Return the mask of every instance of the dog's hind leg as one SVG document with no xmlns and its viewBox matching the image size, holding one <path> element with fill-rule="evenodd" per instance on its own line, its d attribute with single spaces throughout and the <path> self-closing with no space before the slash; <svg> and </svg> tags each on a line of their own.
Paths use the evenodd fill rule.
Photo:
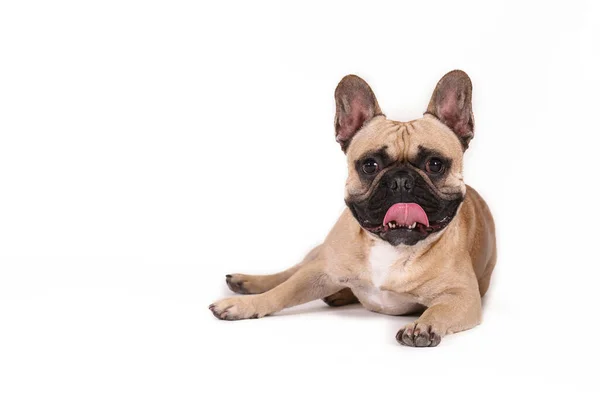
<svg viewBox="0 0 600 400">
<path fill-rule="evenodd" d="M 297 272 L 302 266 L 316 258 L 321 247 L 320 245 L 310 251 L 301 262 L 292 267 L 281 272 L 269 275 L 257 275 L 235 274 L 226 275 L 226 281 L 227 285 L 233 292 L 241 294 L 258 294 L 266 292 L 274 288 L 284 282 Z"/>
</svg>

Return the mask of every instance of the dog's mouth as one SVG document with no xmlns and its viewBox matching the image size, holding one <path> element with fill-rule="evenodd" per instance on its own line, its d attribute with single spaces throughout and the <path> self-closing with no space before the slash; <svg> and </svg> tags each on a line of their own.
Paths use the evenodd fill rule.
<svg viewBox="0 0 600 400">
<path fill-rule="evenodd" d="M 452 218 L 448 215 L 438 221 L 429 221 L 428 217 L 424 209 L 419 205 L 415 203 L 396 203 L 388 209 L 384 217 L 382 224 L 378 225 L 370 225 L 364 224 L 363 227 L 370 232 L 377 234 L 386 233 L 392 231 L 400 231 L 420 233 L 425 235 L 434 232 L 438 231 L 446 227 Z"/>
</svg>

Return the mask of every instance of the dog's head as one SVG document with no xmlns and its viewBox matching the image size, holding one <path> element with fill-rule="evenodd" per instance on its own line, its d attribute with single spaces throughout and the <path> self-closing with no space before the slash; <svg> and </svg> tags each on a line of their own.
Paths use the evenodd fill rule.
<svg viewBox="0 0 600 400">
<path fill-rule="evenodd" d="M 458 70 L 447 73 L 437 84 L 424 117 L 407 123 L 389 120 L 383 115 L 373 92 L 366 82 L 357 76 L 349 75 L 342 79 L 335 91 L 336 109 L 335 123 L 336 139 L 347 156 L 349 173 L 346 185 L 345 201 L 362 228 L 394 245 L 413 245 L 433 234 L 442 230 L 451 222 L 464 198 L 466 189 L 462 176 L 463 154 L 473 136 L 474 122 L 471 105 L 472 85 L 467 73 Z"/>
</svg>

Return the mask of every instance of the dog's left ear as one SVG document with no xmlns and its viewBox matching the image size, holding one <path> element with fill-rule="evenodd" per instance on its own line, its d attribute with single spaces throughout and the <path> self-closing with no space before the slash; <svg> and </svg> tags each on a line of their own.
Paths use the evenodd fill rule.
<svg viewBox="0 0 600 400">
<path fill-rule="evenodd" d="M 468 75 L 464 72 L 460 70 L 455 70 L 444 75 L 438 83 L 435 89 L 428 106 L 427 113 L 432 114 L 452 130 L 457 136 L 461 142 L 465 151 L 467 149 L 470 141 L 474 135 L 474 120 L 471 103 L 472 93 L 472 84 Z"/>
<path fill-rule="evenodd" d="M 355 75 L 346 75 L 339 83 L 335 91 L 336 112 L 334 124 L 335 124 L 336 141 L 340 144 L 343 151 L 346 151 L 354 135 L 361 129 L 364 124 L 375 116 L 381 114 L 381 110 L 379 106 L 376 98 L 370 86 L 362 79 Z"/>
</svg>

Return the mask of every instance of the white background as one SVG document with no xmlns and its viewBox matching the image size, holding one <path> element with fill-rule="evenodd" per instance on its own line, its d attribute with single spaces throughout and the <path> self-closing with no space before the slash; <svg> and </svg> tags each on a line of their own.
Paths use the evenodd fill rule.
<svg viewBox="0 0 600 400">
<path fill-rule="evenodd" d="M 431 2 L 299 2 L 295 3 L 139 1 L 67 2 L 6 1 L 0 4 L 0 399 L 143 399 L 416 398 L 597 397 L 598 321 L 597 195 L 600 39 L 598 2 Z M 370 82 L 383 109 L 394 120 L 419 118 L 439 77 L 455 67 L 467 71 L 473 80 L 476 134 L 465 160 L 465 179 L 487 199 L 497 222 L 499 257 L 492 288 L 485 300 L 484 323 L 473 330 L 444 338 L 439 348 L 410 349 L 395 343 L 395 332 L 412 318 L 377 315 L 355 306 L 335 310 L 318 301 L 259 320 L 225 322 L 216 320 L 206 306 L 228 294 L 223 275 L 234 272 L 268 273 L 286 269 L 322 240 L 342 210 L 346 162 L 333 137 L 333 91 L 340 78 L 353 72 Z"/>
</svg>

